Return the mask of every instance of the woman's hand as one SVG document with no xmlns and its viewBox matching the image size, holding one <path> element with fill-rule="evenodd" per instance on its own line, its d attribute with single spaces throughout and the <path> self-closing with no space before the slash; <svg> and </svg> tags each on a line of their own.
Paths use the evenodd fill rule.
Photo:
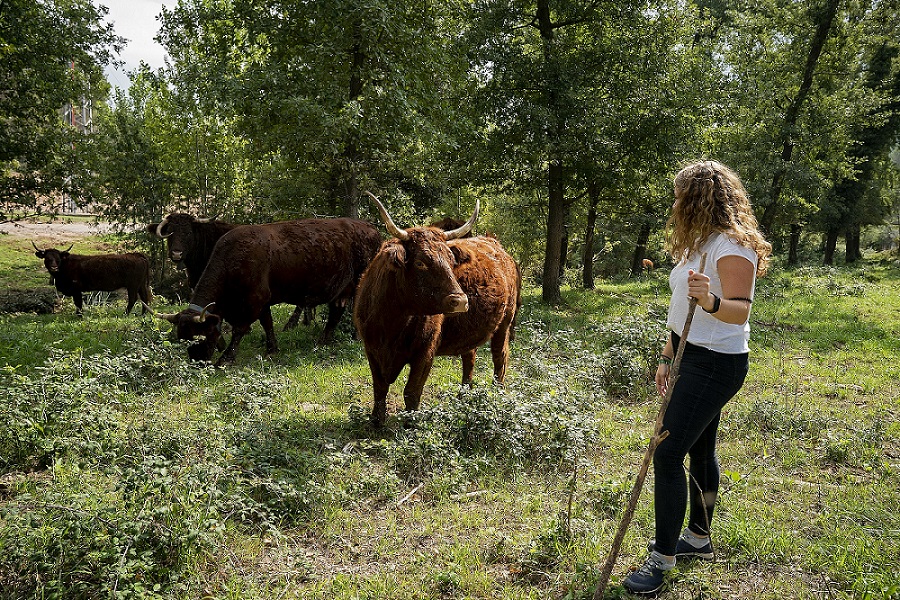
<svg viewBox="0 0 900 600">
<path fill-rule="evenodd" d="M 704 274 L 696 272 L 691 269 L 688 275 L 688 296 L 697 300 L 698 305 L 705 310 L 712 310 L 715 302 L 715 298 L 710 292 L 710 277 Z"/>
<path fill-rule="evenodd" d="M 670 365 L 662 363 L 658 365 L 658 367 L 655 376 L 656 387 L 659 394 L 664 397 L 668 388 L 668 380 L 670 369 Z"/>
</svg>

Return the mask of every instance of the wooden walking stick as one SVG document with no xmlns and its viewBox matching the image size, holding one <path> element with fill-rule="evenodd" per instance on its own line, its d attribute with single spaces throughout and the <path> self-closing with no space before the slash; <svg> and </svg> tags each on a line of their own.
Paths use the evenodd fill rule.
<svg viewBox="0 0 900 600">
<path fill-rule="evenodd" d="M 658 413 L 654 429 L 654 433 L 650 440 L 632 490 L 628 504 L 620 522 L 617 532 L 601 573 L 594 595 L 594 600 L 601 600 L 604 594 L 627 529 L 632 519 L 650 463 L 657 447 L 668 435 L 669 431 L 661 431 L 665 414 L 677 379 L 681 361 L 697 302 L 696 298 L 691 298 L 685 323 L 668 378 L 668 386 Z M 707 255 L 702 253 L 698 273 L 704 272 Z"/>
</svg>

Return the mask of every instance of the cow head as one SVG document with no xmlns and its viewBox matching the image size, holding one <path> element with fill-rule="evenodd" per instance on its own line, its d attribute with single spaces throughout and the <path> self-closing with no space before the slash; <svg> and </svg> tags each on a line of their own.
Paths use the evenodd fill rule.
<svg viewBox="0 0 900 600">
<path fill-rule="evenodd" d="M 45 268 L 53 275 L 58 273 L 64 261 L 70 256 L 69 252 L 73 246 L 72 244 L 67 250 L 61 251 L 53 248 L 45 249 L 40 249 L 32 241 L 32 244 L 36 251 L 34 255 L 44 260 Z"/>
<path fill-rule="evenodd" d="M 182 262 L 186 254 L 188 254 L 195 245 L 195 225 L 199 223 L 208 223 L 214 221 L 215 217 L 208 219 L 199 219 L 185 213 L 171 213 L 159 223 L 153 223 L 146 225 L 146 229 L 149 233 L 154 234 L 167 241 L 168 252 L 170 260 L 177 264 Z"/>
<path fill-rule="evenodd" d="M 468 300 L 453 272 L 453 268 L 469 258 L 463 249 L 447 244 L 449 240 L 465 236 L 473 226 L 479 210 L 478 202 L 472 216 L 463 226 L 446 232 L 430 227 L 422 227 L 402 230 L 395 225 L 386 209 L 376 197 L 369 193 L 377 206 L 388 231 L 397 238 L 385 243 L 380 252 L 397 278 L 403 294 L 403 300 L 417 314 L 434 314 L 464 312 L 468 310 Z"/>
<path fill-rule="evenodd" d="M 215 303 L 211 303 L 204 308 L 192 305 L 178 313 L 164 314 L 157 313 L 145 305 L 157 317 L 173 324 L 178 339 L 193 342 L 188 348 L 188 355 L 193 360 L 211 361 L 217 347 L 221 348 L 224 344 L 221 332 L 222 318 L 218 315 L 209 311 Z"/>
</svg>

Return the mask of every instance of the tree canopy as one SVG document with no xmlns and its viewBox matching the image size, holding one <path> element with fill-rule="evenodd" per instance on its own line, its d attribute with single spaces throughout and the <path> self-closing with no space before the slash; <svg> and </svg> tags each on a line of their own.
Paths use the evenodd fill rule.
<svg viewBox="0 0 900 600">
<path fill-rule="evenodd" d="M 767 237 L 794 262 L 802 236 L 846 237 L 848 261 L 859 251 L 860 228 L 888 219 L 896 188 L 896 166 L 887 157 L 898 141 L 899 0 L 706 0 L 647 3 L 598 0 L 423 0 L 409 3 L 333 0 L 183 0 L 161 14 L 159 38 L 172 60 L 161 70 L 138 69 L 108 111 L 99 111 L 97 134 L 81 141 L 59 118 L 60 108 L 82 96 L 101 98 L 107 89 L 100 72 L 120 41 L 99 22 L 104 10 L 79 1 L 3 2 L 0 37 L 5 85 L 0 101 L 5 198 L 20 200 L 26 183 L 47 193 L 77 186 L 97 199 L 109 218 L 138 220 L 176 209 L 253 221 L 311 216 L 374 215 L 362 193 L 370 189 L 383 196 L 400 222 L 414 224 L 446 216 L 466 216 L 479 196 L 484 210 L 479 227 L 496 233 L 521 261 L 527 277 L 541 284 L 545 302 L 559 302 L 562 284 L 592 286 L 596 275 L 639 274 L 643 258 L 663 259 L 663 228 L 671 201 L 671 178 L 685 160 L 715 157 L 736 169 L 746 184 Z M 91 160 L 72 161 L 77 153 L 91 153 Z M 53 37 L 39 53 L 29 49 Z"/>
</svg>

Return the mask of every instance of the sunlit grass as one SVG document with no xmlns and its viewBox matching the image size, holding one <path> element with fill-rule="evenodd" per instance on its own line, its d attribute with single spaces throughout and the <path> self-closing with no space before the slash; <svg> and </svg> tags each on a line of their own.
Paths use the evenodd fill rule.
<svg viewBox="0 0 900 600">
<path fill-rule="evenodd" d="M 542 306 L 539 289 L 527 288 L 505 391 L 493 388 L 488 349 L 479 351 L 474 390 L 459 389 L 460 359 L 440 356 L 435 362 L 418 421 L 400 414 L 405 372 L 390 390 L 390 419 L 383 430 L 370 429 L 371 381 L 363 350 L 346 316 L 333 345 L 316 345 L 322 324 L 281 332 L 291 307 L 274 309 L 280 353 L 267 358 L 259 325 L 243 340 L 236 364 L 224 369 L 188 364 L 184 346 L 169 337 L 169 324 L 148 317 L 124 316 L 124 301 L 93 305 L 77 318 L 69 299 L 55 315 L 0 315 L 0 358 L 5 429 L 1 433 L 0 586 L 38 595 L 53 595 L 55 581 L 73 597 L 96 597 L 110 581 L 92 579 L 90 573 L 120 573 L 119 585 L 159 584 L 165 598 L 364 598 L 589 598 L 644 451 L 658 405 L 642 350 L 655 355 L 669 296 L 664 272 L 633 281 L 603 282 L 593 291 L 565 289 L 560 307 Z M 724 477 L 714 527 L 716 562 L 679 565 L 661 598 L 895 598 L 900 526 L 900 360 L 900 270 L 875 262 L 852 268 L 781 270 L 760 281 L 754 306 L 751 369 L 746 385 L 724 411 L 718 451 Z M 642 560 L 653 526 L 651 474 L 624 543 L 607 598 L 622 597 L 621 578 Z M 17 277 L 16 256 L 0 243 L 0 278 Z M 491 407 L 532 408 L 514 424 Z M 40 584 L 15 578 L 47 562 Z M 56 538 L 68 543 L 66 553 L 54 554 Z M 132 547 L 149 554 L 130 557 Z"/>
</svg>

